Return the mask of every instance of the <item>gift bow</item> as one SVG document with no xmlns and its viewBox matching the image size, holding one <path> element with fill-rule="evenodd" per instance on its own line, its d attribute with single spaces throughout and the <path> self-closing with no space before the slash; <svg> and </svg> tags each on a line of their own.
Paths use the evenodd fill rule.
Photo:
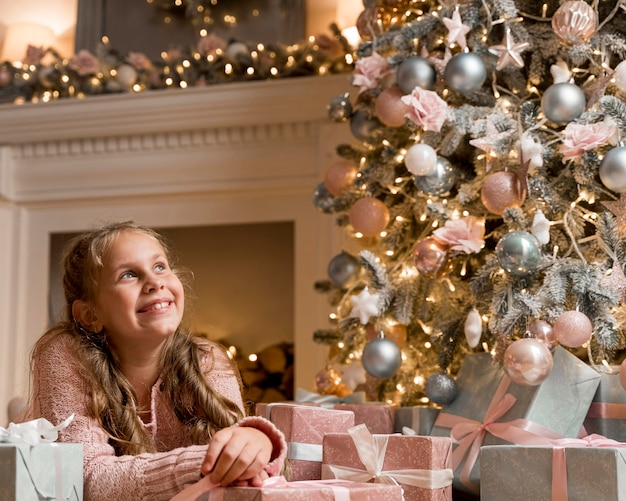
<svg viewBox="0 0 626 501">
<path fill-rule="evenodd" d="M 0 427 L 0 442 L 25 443 L 31 445 L 36 445 L 40 443 L 46 443 L 55 442 L 58 438 L 58 432 L 68 426 L 74 418 L 74 414 L 72 414 L 60 424 L 55 426 L 45 418 L 41 418 L 17 424 L 11 422 L 7 429 Z"/>
<path fill-rule="evenodd" d="M 496 391 L 486 412 L 482 422 L 447 413 L 441 412 L 435 422 L 436 426 L 451 428 L 450 435 L 453 441 L 458 444 L 452 455 L 452 462 L 455 469 L 465 460 L 459 476 L 460 482 L 473 492 L 478 492 L 478 488 L 470 482 L 470 473 L 479 456 L 480 450 L 487 432 L 511 443 L 521 445 L 552 445 L 552 440 L 564 437 L 534 422 L 524 419 L 517 419 L 507 422 L 496 422 L 516 403 L 516 398 L 507 391 L 510 384 L 510 378 L 504 376 Z"/>
<path fill-rule="evenodd" d="M 399 485 L 404 484 L 426 489 L 441 489 L 451 485 L 453 478 L 453 473 L 452 469 L 431 470 L 419 469 L 383 470 L 383 466 L 389 435 L 382 434 L 372 435 L 363 423 L 347 430 L 355 445 L 360 459 L 366 470 L 355 468 L 332 465 L 323 465 L 324 471 L 332 474 L 335 478 L 366 483 L 374 478 L 374 482 Z"/>
<path fill-rule="evenodd" d="M 565 447 L 593 447 L 626 448 L 626 443 L 621 443 L 597 434 L 592 434 L 585 437 L 577 439 L 567 438 L 553 440 L 552 475 L 552 501 L 568 501 L 567 474 L 565 451 Z"/>
<path fill-rule="evenodd" d="M 346 404 L 361 404 L 366 402 L 366 397 L 365 392 L 362 391 L 354 392 L 344 397 L 340 397 L 336 395 L 322 395 L 299 388 L 296 390 L 295 401 L 302 403 L 317 403 L 323 405 Z"/>
<path fill-rule="evenodd" d="M 346 487 L 350 482 L 339 480 L 324 480 L 306 481 L 288 482 L 284 476 L 273 476 L 263 481 L 261 488 L 292 488 L 296 489 L 302 487 L 327 487 L 333 489 L 334 501 L 350 501 L 350 490 Z M 218 485 L 212 482 L 209 477 L 204 477 L 199 481 L 186 488 L 182 491 L 173 497 L 170 501 L 195 501 L 202 494 L 208 493 L 207 501 L 223 501 L 225 488 Z"/>
</svg>

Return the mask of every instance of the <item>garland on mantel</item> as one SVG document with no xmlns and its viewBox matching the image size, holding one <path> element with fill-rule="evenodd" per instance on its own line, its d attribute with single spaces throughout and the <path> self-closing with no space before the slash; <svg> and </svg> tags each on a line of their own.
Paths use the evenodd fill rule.
<svg viewBox="0 0 626 501">
<path fill-rule="evenodd" d="M 227 41 L 212 33 L 201 37 L 196 47 L 188 49 L 172 49 L 162 52 L 159 60 L 150 60 L 144 53 L 130 51 L 126 56 L 111 47 L 105 36 L 95 53 L 83 49 L 68 59 L 60 56 L 54 49 L 29 46 L 24 60 L 18 64 L 6 61 L 0 64 L 0 103 L 46 102 L 62 98 L 83 98 L 87 96 L 116 93 L 135 93 L 157 89 L 175 89 L 204 86 L 222 83 L 347 73 L 353 69 L 353 48 L 333 23 L 330 27 L 331 35 L 320 35 L 292 45 L 276 44 L 252 44 L 239 41 Z"/>
</svg>

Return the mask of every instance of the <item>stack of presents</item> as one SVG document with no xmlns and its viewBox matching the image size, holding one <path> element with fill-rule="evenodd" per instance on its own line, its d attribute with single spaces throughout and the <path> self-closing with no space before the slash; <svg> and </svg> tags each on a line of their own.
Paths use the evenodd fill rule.
<svg viewBox="0 0 626 501">
<path fill-rule="evenodd" d="M 548 379 L 538 386 L 528 387 L 513 383 L 487 353 L 466 355 L 457 377 L 458 394 L 455 400 L 439 409 L 431 407 L 393 407 L 382 403 L 361 401 L 346 402 L 334 397 L 299 391 L 294 401 L 257 405 L 256 414 L 265 416 L 284 432 L 288 443 L 288 456 L 283 477 L 271 479 L 262 487 L 220 487 L 185 498 L 200 501 L 216 499 L 227 501 L 257 500 L 322 501 L 401 501 L 481 499 L 486 501 L 569 500 L 626 501 L 626 392 L 620 383 L 617 370 L 602 372 L 591 367 L 561 347 L 554 350 L 554 367 Z M 23 469 L 0 468 L 1 499 L 25 499 L 4 494 L 5 486 L 36 476 L 37 472 L 24 473 Z M 18 463 L 15 444 L 1 444 L 0 464 Z"/>
</svg>

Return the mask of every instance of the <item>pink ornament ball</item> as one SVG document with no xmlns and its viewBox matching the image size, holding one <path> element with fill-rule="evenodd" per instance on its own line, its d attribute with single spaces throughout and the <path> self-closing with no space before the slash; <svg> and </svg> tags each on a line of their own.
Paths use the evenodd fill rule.
<svg viewBox="0 0 626 501">
<path fill-rule="evenodd" d="M 619 379 L 622 387 L 626 390 L 626 359 L 620 364 L 619 375 Z"/>
<path fill-rule="evenodd" d="M 545 321 L 541 320 L 534 320 L 528 325 L 528 330 L 533 338 L 543 342 L 552 351 L 558 344 L 552 325 Z"/>
<path fill-rule="evenodd" d="M 390 214 L 388 209 L 382 201 L 372 197 L 366 197 L 358 200 L 352 207 L 349 212 L 349 220 L 355 232 L 358 232 L 367 237 L 372 237 L 377 235 L 385 229 L 390 221 Z"/>
<path fill-rule="evenodd" d="M 325 173 L 324 182 L 328 192 L 337 197 L 345 194 L 352 186 L 358 172 L 358 167 L 353 163 L 347 160 L 338 160 L 329 165 Z"/>
<path fill-rule="evenodd" d="M 488 175 L 485 179 L 481 191 L 481 199 L 484 206 L 491 212 L 497 215 L 502 215 L 505 209 L 511 207 L 520 207 L 523 203 L 525 199 L 525 194 L 519 179 L 514 173 L 506 171 L 501 171 Z"/>
<path fill-rule="evenodd" d="M 522 386 L 537 386 L 547 379 L 551 372 L 553 365 L 553 359 L 552 354 L 544 342 L 531 338 L 522 338 L 512 343 L 506 350 L 503 357 L 503 368 L 505 372 L 513 382 Z"/>
<path fill-rule="evenodd" d="M 451 263 L 448 254 L 448 246 L 439 242 L 434 237 L 428 237 L 416 243 L 413 252 L 413 260 L 417 270 L 423 275 L 429 278 L 437 278 L 443 276 L 450 271 Z"/>
<path fill-rule="evenodd" d="M 374 107 L 375 114 L 382 123 L 389 127 L 398 127 L 403 126 L 406 122 L 405 116 L 408 111 L 408 106 L 401 101 L 401 97 L 405 95 L 400 88 L 394 85 L 382 91 L 376 99 Z"/>
<path fill-rule="evenodd" d="M 580 347 L 590 339 L 593 331 L 593 327 L 591 321 L 584 313 L 577 311 L 566 311 L 559 316 L 553 326 L 555 336 L 559 343 L 570 348 L 576 348 Z"/>
</svg>

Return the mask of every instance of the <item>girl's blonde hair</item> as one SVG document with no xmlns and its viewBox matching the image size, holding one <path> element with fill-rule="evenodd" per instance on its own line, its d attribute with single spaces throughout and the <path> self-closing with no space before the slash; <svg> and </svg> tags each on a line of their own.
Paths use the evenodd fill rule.
<svg viewBox="0 0 626 501">
<path fill-rule="evenodd" d="M 36 360 L 38 351 L 43 349 L 52 336 L 69 332 L 75 341 L 77 359 L 88 389 L 87 409 L 90 416 L 98 421 L 107 434 L 118 455 L 134 455 L 145 452 L 157 452 L 149 434 L 138 418 L 137 399 L 134 389 L 122 372 L 116 354 L 107 344 L 105 331 L 95 333 L 87 331 L 72 317 L 72 304 L 77 300 L 93 302 L 104 260 L 118 236 L 125 232 L 137 232 L 153 238 L 161 245 L 168 260 L 172 258 L 170 249 L 163 237 L 150 228 L 129 221 L 110 224 L 75 238 L 66 246 L 63 257 L 64 270 L 63 285 L 66 303 L 65 319 L 48 331 L 35 346 L 32 359 Z M 207 383 L 200 362 L 202 356 L 220 347 L 180 327 L 165 343 L 160 362 L 163 395 L 170 401 L 175 414 L 188 429 L 191 442 L 195 444 L 205 443 L 218 430 L 231 425 L 243 415 L 236 404 L 220 395 Z M 189 287 L 186 273 L 170 262 L 170 266 L 188 291 Z M 233 374 L 239 374 L 232 364 Z"/>
</svg>

